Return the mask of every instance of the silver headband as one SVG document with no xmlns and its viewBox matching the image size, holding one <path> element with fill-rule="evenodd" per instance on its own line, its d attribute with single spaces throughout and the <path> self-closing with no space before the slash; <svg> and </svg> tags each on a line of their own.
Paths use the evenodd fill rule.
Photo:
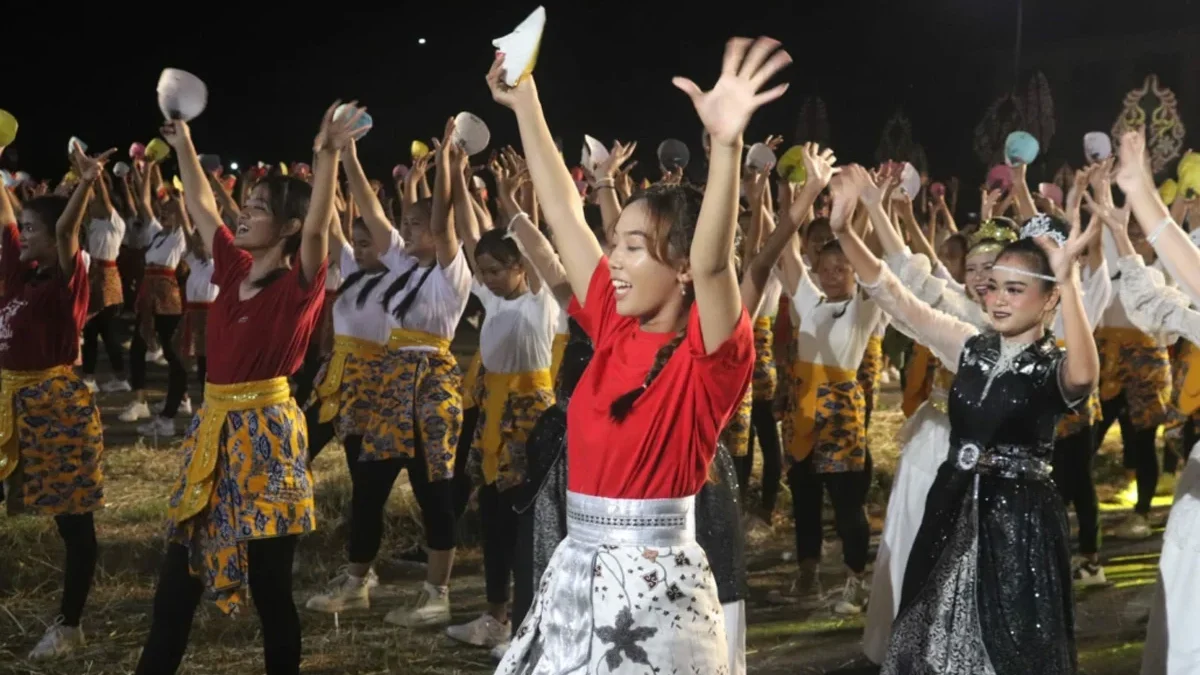
<svg viewBox="0 0 1200 675">
<path fill-rule="evenodd" d="M 1054 283 L 1058 282 L 1056 277 L 1035 272 L 1011 266 L 997 264 L 992 266 L 991 270 L 999 270 L 1035 278 Z"/>
</svg>

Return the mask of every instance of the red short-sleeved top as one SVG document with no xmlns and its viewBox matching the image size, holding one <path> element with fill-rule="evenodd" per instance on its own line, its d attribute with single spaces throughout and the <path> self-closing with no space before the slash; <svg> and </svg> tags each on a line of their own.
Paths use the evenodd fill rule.
<svg viewBox="0 0 1200 675">
<path fill-rule="evenodd" d="M 319 317 L 324 291 L 327 264 L 323 262 L 314 277 L 305 283 L 298 264 L 246 301 L 239 300 L 239 287 L 249 273 L 252 261 L 250 254 L 234 246 L 232 232 L 220 226 L 213 240 L 213 283 L 223 290 L 208 310 L 207 341 L 207 382 L 221 385 L 264 380 L 291 375 L 300 368 L 312 333 Z"/>
<path fill-rule="evenodd" d="M 34 275 L 35 266 L 21 261 L 17 224 L 4 224 L 0 238 L 3 253 L 0 257 L 0 276 L 4 283 L 4 294 L 0 299 L 0 368 L 11 370 L 42 370 L 62 365 L 74 365 L 79 353 L 79 336 L 87 315 L 90 286 L 82 251 L 76 251 L 74 274 L 66 279 L 58 265 L 47 275 Z"/>
<path fill-rule="evenodd" d="M 690 310 L 686 337 L 622 423 L 614 422 L 609 413 L 612 401 L 642 384 L 658 353 L 675 335 L 642 331 L 636 318 L 618 315 L 607 258 L 602 258 L 593 274 L 584 307 L 573 300 L 568 311 L 593 341 L 595 353 L 578 384 L 568 408 L 569 490 L 602 497 L 639 499 L 691 497 L 704 485 L 721 431 L 740 402 L 751 379 L 755 353 L 750 319 L 744 308 L 731 336 L 712 354 L 706 353 L 696 306 Z"/>
</svg>

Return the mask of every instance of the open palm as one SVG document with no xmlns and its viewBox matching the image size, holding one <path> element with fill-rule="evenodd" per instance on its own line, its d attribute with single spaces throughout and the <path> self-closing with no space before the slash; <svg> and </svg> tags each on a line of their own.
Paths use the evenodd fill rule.
<svg viewBox="0 0 1200 675">
<path fill-rule="evenodd" d="M 692 80 L 681 77 L 673 77 L 673 84 L 689 96 L 713 143 L 729 145 L 739 142 L 751 116 L 757 108 L 780 97 L 787 90 L 788 84 L 781 84 L 761 93 L 759 91 L 771 77 L 792 61 L 786 51 L 778 50 L 779 42 L 769 38 L 761 38 L 752 41 L 748 38 L 734 38 L 727 42 L 720 79 L 711 90 L 704 92 Z"/>
</svg>

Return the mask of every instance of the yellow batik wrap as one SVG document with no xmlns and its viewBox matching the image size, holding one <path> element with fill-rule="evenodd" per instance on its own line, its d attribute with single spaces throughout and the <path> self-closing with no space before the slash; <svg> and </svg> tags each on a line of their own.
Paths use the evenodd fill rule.
<svg viewBox="0 0 1200 675">
<path fill-rule="evenodd" d="M 864 470 L 865 466 L 866 444 L 865 417 L 865 400 L 855 371 L 799 361 L 792 370 L 795 383 L 796 406 L 783 421 L 783 437 L 789 456 L 796 461 L 804 461 L 810 454 L 814 455 L 814 471 L 818 473 L 833 473 Z"/>
<path fill-rule="evenodd" d="M 1172 393 L 1170 361 L 1165 347 L 1158 346 L 1154 338 L 1136 329 L 1116 328 L 1100 328 L 1095 334 L 1101 365 L 1099 395 L 1100 401 L 1109 401 L 1124 392 L 1130 419 L 1137 429 L 1153 429 L 1164 422 Z"/>
<path fill-rule="evenodd" d="M 776 351 L 777 386 L 773 409 L 774 415 L 777 421 L 784 422 L 793 413 L 796 403 L 796 398 L 794 372 L 798 359 L 798 343 L 799 329 L 795 327 L 785 349 Z"/>
<path fill-rule="evenodd" d="M 1064 439 L 1086 431 L 1102 420 L 1102 413 L 1099 393 L 1093 390 L 1084 404 L 1078 411 L 1071 411 L 1061 416 L 1056 427 L 1056 439 Z M 1065 349 L 1065 340 L 1058 340 L 1058 347 Z"/>
<path fill-rule="evenodd" d="M 383 345 L 351 336 L 335 335 L 332 355 L 317 376 L 313 396 L 319 403 L 319 422 L 324 423 L 336 420 L 335 428 L 340 439 L 350 436 L 366 436 L 375 407 L 379 405 L 381 376 L 384 357 L 387 351 Z"/>
<path fill-rule="evenodd" d="M 750 435 L 752 420 L 752 410 L 754 399 L 752 388 L 747 388 L 747 391 L 726 427 L 722 431 L 720 438 L 733 457 L 743 457 L 749 453 Z"/>
<path fill-rule="evenodd" d="M 479 377 L 482 367 L 481 351 L 477 350 L 472 358 L 462 384 L 462 409 L 468 409 L 473 408 L 479 405 L 482 382 Z"/>
<path fill-rule="evenodd" d="M 756 357 L 752 380 L 752 401 L 774 401 L 776 395 L 777 379 L 777 373 L 773 345 L 774 334 L 772 317 L 761 317 L 755 320 L 754 331 L 755 353 Z"/>
<path fill-rule="evenodd" d="M 0 371 L 0 480 L 7 479 L 6 500 L 10 514 L 59 515 L 81 514 L 96 511 L 104 506 L 101 458 L 103 451 L 103 430 L 99 411 L 89 390 L 72 368 L 66 365 L 39 371 Z"/>
<path fill-rule="evenodd" d="M 169 539 L 188 547 L 190 573 L 200 578 L 223 613 L 237 613 L 242 603 L 240 588 L 249 582 L 246 544 L 250 540 L 301 534 L 316 529 L 312 479 L 307 462 L 307 434 L 303 414 L 292 398 L 287 378 L 281 378 L 228 385 L 206 384 L 204 404 L 193 418 L 182 447 L 183 467 L 168 504 Z"/>
<path fill-rule="evenodd" d="M 483 391 L 477 424 L 468 460 L 468 470 L 475 481 L 481 485 L 496 484 L 499 491 L 503 491 L 521 484 L 525 478 L 527 467 L 525 444 L 529 434 L 543 412 L 554 404 L 553 382 L 547 369 L 520 373 L 501 373 L 485 372 L 483 379 Z"/>
<path fill-rule="evenodd" d="M 1172 366 L 1172 398 L 1168 413 L 1167 427 L 1173 428 L 1181 426 L 1200 412 L 1200 348 L 1181 337 L 1177 343 L 1177 351 L 1171 360 Z"/>
<path fill-rule="evenodd" d="M 868 408 L 873 409 L 883 366 L 882 338 L 876 335 L 872 335 L 868 342 L 856 376 L 863 393 Z"/>
<path fill-rule="evenodd" d="M 566 347 L 569 341 L 570 333 L 563 333 L 561 334 L 555 334 L 552 344 L 552 359 L 550 373 L 552 382 L 557 383 L 558 377 L 558 373 L 562 363 Z"/>
<path fill-rule="evenodd" d="M 454 476 L 455 453 L 461 431 L 463 414 L 463 395 L 462 374 L 450 349 L 450 340 L 424 332 L 392 329 L 380 383 L 381 398 L 371 418 L 369 433 L 365 436 L 360 461 L 373 461 L 416 456 L 416 443 L 420 442 L 427 466 L 429 481 L 450 479 Z M 428 347 L 435 351 L 416 349 L 410 347 Z"/>
<path fill-rule="evenodd" d="M 902 397 L 902 411 L 906 417 L 911 417 L 930 395 L 933 386 L 935 369 L 940 365 L 938 360 L 933 357 L 929 349 L 923 345 L 914 344 L 911 356 L 905 367 L 905 379 Z"/>
</svg>

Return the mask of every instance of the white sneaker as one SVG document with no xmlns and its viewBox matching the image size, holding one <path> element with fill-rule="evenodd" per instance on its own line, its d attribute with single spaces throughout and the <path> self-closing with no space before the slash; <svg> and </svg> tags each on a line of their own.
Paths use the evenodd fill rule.
<svg viewBox="0 0 1200 675">
<path fill-rule="evenodd" d="M 151 417 L 151 412 L 148 406 L 145 402 L 133 401 L 119 414 L 119 420 L 123 422 L 133 422 Z"/>
<path fill-rule="evenodd" d="M 176 433 L 175 421 L 158 416 L 154 416 L 149 422 L 138 426 L 138 433 L 143 436 L 166 438 L 174 437 Z"/>
<path fill-rule="evenodd" d="M 1076 557 L 1073 561 L 1073 582 L 1075 586 L 1082 587 L 1099 586 L 1108 584 L 1105 573 L 1104 568 L 1100 565 L 1082 557 Z"/>
<path fill-rule="evenodd" d="M 128 392 L 132 391 L 131 386 L 127 380 L 119 380 L 114 378 L 109 380 L 102 385 L 101 386 L 101 390 L 105 393 L 115 393 Z"/>
<path fill-rule="evenodd" d="M 83 382 L 90 392 L 94 394 L 99 392 L 100 389 L 96 382 L 94 378 L 90 377 L 84 377 Z"/>
<path fill-rule="evenodd" d="M 510 647 L 510 641 L 505 641 L 492 649 L 490 653 L 491 658 L 498 663 L 502 661 Z"/>
<path fill-rule="evenodd" d="M 1130 514 L 1114 531 L 1114 536 L 1121 539 L 1144 539 L 1148 538 L 1152 535 L 1152 531 L 1147 516 L 1135 512 Z"/>
<path fill-rule="evenodd" d="M 494 648 L 509 641 L 511 632 L 511 623 L 498 621 L 489 614 L 485 613 L 476 619 L 466 624 L 451 626 L 446 629 L 447 636 L 454 640 L 479 647 Z"/>
<path fill-rule="evenodd" d="M 386 623 L 408 628 L 443 626 L 449 624 L 451 619 L 448 588 L 435 586 L 426 581 L 416 601 L 408 607 L 397 608 L 389 612 L 385 618 Z"/>
<path fill-rule="evenodd" d="M 153 363 L 166 362 L 161 348 L 153 351 L 147 350 L 145 357 L 145 361 L 148 363 Z"/>
<path fill-rule="evenodd" d="M 185 415 L 189 416 L 193 414 L 193 409 L 190 397 L 185 397 L 180 403 L 177 411 L 177 415 Z M 151 410 L 156 414 L 161 414 L 165 407 L 165 399 L 151 406 Z"/>
<path fill-rule="evenodd" d="M 842 597 L 834 606 L 834 612 L 839 615 L 846 616 L 855 616 L 861 614 L 867 603 L 869 589 L 862 578 L 849 574 L 843 588 Z"/>
<path fill-rule="evenodd" d="M 49 627 L 27 658 L 31 661 L 38 661 L 58 658 L 73 652 L 76 648 L 86 645 L 82 629 L 78 627 L 68 627 L 61 624 L 62 617 L 60 617 Z"/>
<path fill-rule="evenodd" d="M 356 577 L 343 572 L 331 580 L 326 593 L 311 597 L 306 604 L 306 608 L 310 610 L 328 613 L 334 613 L 357 609 L 369 609 L 370 605 L 368 579 L 363 577 Z"/>
</svg>

